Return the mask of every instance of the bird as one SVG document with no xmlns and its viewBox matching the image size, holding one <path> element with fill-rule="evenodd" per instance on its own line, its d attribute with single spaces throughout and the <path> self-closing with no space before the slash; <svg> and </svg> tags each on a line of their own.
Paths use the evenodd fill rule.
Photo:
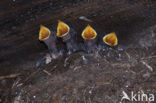
<svg viewBox="0 0 156 103">
<path fill-rule="evenodd" d="M 118 44 L 118 39 L 115 32 L 108 33 L 104 32 L 103 33 L 99 35 L 98 40 L 98 50 L 107 51 L 111 48 L 117 46 Z"/>
<path fill-rule="evenodd" d="M 40 25 L 39 38 L 39 40 L 44 42 L 48 48 L 50 52 L 52 58 L 55 59 L 59 56 L 59 55 L 56 43 L 57 38 L 56 37 L 56 33 L 48 28 L 42 25 Z"/>
<path fill-rule="evenodd" d="M 57 31 L 57 37 L 62 38 L 62 40 L 66 45 L 68 52 L 68 54 L 70 54 L 77 51 L 78 50 L 77 37 L 77 33 L 73 28 L 68 26 L 65 22 L 59 20 L 58 22 Z"/>
<path fill-rule="evenodd" d="M 86 47 L 87 52 L 89 52 L 93 51 L 96 47 L 96 42 L 97 32 L 94 30 L 96 29 L 94 29 L 88 24 L 84 30 L 82 31 L 81 35 L 84 40 L 84 43 Z"/>
</svg>

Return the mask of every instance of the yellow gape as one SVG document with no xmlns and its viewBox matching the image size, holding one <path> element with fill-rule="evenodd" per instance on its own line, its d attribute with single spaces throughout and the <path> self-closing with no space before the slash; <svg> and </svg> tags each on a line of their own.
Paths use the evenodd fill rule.
<svg viewBox="0 0 156 103">
<path fill-rule="evenodd" d="M 70 30 L 69 26 L 65 23 L 61 21 L 58 21 L 57 31 L 57 35 L 58 37 L 62 37 L 68 34 Z"/>
<path fill-rule="evenodd" d="M 116 46 L 118 44 L 118 40 L 115 32 L 108 34 L 107 35 L 103 37 L 103 40 L 107 45 L 112 46 Z"/>
<path fill-rule="evenodd" d="M 42 25 L 40 26 L 39 39 L 40 40 L 44 40 L 48 38 L 49 38 L 49 37 L 51 33 L 51 31 L 46 27 Z"/>
<path fill-rule="evenodd" d="M 89 25 L 83 30 L 82 35 L 83 39 L 87 39 L 88 40 L 96 38 L 97 34 L 95 30 Z"/>
</svg>

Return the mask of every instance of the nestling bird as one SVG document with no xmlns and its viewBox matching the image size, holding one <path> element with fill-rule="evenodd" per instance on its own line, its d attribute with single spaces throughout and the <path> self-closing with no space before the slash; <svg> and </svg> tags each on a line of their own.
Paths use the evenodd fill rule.
<svg viewBox="0 0 156 103">
<path fill-rule="evenodd" d="M 96 42 L 96 38 L 97 34 L 95 30 L 89 25 L 83 30 L 83 31 L 81 35 L 84 40 L 85 45 L 86 47 L 86 51 L 90 52 L 94 50 L 95 48 L 96 50 L 96 45 L 97 47 Z"/>
<path fill-rule="evenodd" d="M 39 40 L 44 42 L 47 46 L 50 52 L 52 58 L 54 58 L 54 59 L 58 57 L 59 55 L 56 44 L 56 40 L 57 40 L 55 33 L 56 34 L 55 32 L 42 25 L 40 27 L 39 36 Z"/>
<path fill-rule="evenodd" d="M 100 37 L 97 39 L 99 39 L 98 42 L 98 50 L 104 50 L 104 51 L 110 48 L 107 47 L 113 47 L 117 45 L 118 43 L 118 39 L 115 32 L 113 32 L 108 34 L 104 33 L 98 36 Z"/>
<path fill-rule="evenodd" d="M 59 20 L 58 22 L 57 31 L 57 37 L 63 38 L 62 39 L 64 43 L 65 42 L 67 47 L 68 53 L 68 54 L 72 54 L 70 53 L 74 52 L 78 50 L 77 38 L 77 34 L 73 28 L 68 26 L 67 24 Z"/>
</svg>

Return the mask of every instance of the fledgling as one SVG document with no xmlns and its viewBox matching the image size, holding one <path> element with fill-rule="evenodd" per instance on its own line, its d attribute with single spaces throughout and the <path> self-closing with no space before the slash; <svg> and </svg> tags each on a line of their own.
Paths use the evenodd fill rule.
<svg viewBox="0 0 156 103">
<path fill-rule="evenodd" d="M 86 47 L 86 51 L 89 52 L 94 51 L 92 50 L 96 49 L 97 45 L 96 44 L 96 38 L 97 34 L 95 30 L 89 25 L 83 30 L 83 31 L 81 35 L 84 40 L 84 43 Z"/>
<path fill-rule="evenodd" d="M 61 21 L 58 21 L 57 32 L 57 37 L 63 38 L 62 39 L 64 43 L 65 41 L 68 52 L 68 54 L 72 54 L 70 53 L 74 52 L 78 50 L 77 38 L 77 34 L 73 28 L 68 26 L 67 24 Z"/>
<path fill-rule="evenodd" d="M 56 35 L 56 33 L 46 27 L 42 25 L 40 27 L 39 36 L 39 40 L 44 42 L 47 46 L 50 52 L 52 58 L 54 59 L 58 57 L 59 55 L 56 44 L 56 38 L 57 40 L 55 33 Z"/>
</svg>

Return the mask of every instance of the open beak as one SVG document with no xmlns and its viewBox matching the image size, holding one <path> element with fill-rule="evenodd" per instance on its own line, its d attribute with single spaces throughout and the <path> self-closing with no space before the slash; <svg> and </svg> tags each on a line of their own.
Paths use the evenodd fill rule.
<svg viewBox="0 0 156 103">
<path fill-rule="evenodd" d="M 83 39 L 87 40 L 91 40 L 96 38 L 97 34 L 95 30 L 89 25 L 83 30 L 82 35 Z"/>
<path fill-rule="evenodd" d="M 115 32 L 111 32 L 113 33 L 110 33 L 104 36 L 103 39 L 103 40 L 107 45 L 112 46 L 116 46 L 118 44 L 118 40 Z"/>
<path fill-rule="evenodd" d="M 62 37 L 63 38 L 69 34 L 70 28 L 67 24 L 59 20 L 58 22 L 57 31 L 57 37 Z"/>
<path fill-rule="evenodd" d="M 40 26 L 39 39 L 40 41 L 44 41 L 44 40 L 48 39 L 51 33 L 51 31 L 46 27 L 42 25 Z"/>
<path fill-rule="evenodd" d="M 82 35 L 82 37 L 84 40 L 85 44 L 87 47 L 86 46 L 87 51 L 93 51 L 91 50 L 95 49 L 95 47 L 96 39 L 95 39 L 97 35 L 96 31 L 89 25 L 83 30 L 83 31 L 81 35 Z"/>
<path fill-rule="evenodd" d="M 46 27 L 42 25 L 40 27 L 39 36 L 39 40 L 44 42 L 47 46 L 53 58 L 56 58 L 57 56 L 58 51 L 57 53 L 56 41 L 56 38 L 54 34 L 55 33 L 51 31 Z"/>
</svg>

